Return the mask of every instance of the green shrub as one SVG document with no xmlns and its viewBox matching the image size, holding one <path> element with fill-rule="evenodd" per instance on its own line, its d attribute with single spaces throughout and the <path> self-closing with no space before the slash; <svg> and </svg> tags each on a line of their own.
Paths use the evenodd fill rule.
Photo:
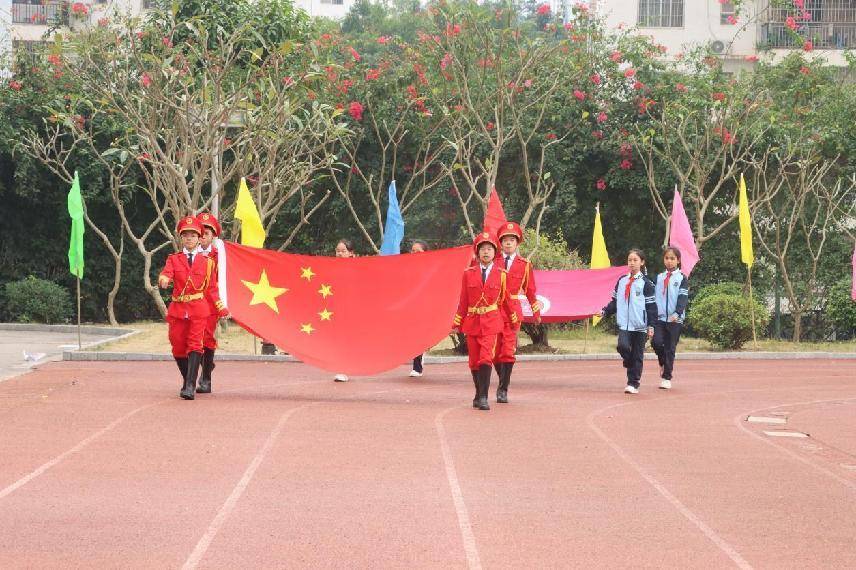
<svg viewBox="0 0 856 570">
<path fill-rule="evenodd" d="M 5 284 L 6 309 L 12 318 L 20 322 L 35 322 L 48 324 L 67 321 L 72 316 L 72 304 L 69 292 L 54 282 L 30 276 L 22 280 Z"/>
<path fill-rule="evenodd" d="M 707 297 L 714 295 L 746 296 L 746 290 L 743 283 L 728 281 L 711 284 L 700 288 L 692 298 L 693 304 L 700 302 Z M 752 292 L 757 302 L 762 302 L 762 299 L 756 290 Z"/>
<path fill-rule="evenodd" d="M 704 296 L 701 301 L 695 301 L 689 312 L 689 320 L 699 335 L 721 349 L 739 349 L 744 343 L 752 338 L 752 325 L 749 301 L 745 296 L 719 293 Z M 764 331 L 769 323 L 770 315 L 766 307 L 756 300 L 754 304 L 756 331 Z"/>
<path fill-rule="evenodd" d="M 836 330 L 847 334 L 848 335 L 856 334 L 856 302 L 851 297 L 851 283 L 849 279 L 845 279 L 835 284 L 830 290 L 826 310 L 828 318 L 832 321 L 835 326 Z"/>
</svg>

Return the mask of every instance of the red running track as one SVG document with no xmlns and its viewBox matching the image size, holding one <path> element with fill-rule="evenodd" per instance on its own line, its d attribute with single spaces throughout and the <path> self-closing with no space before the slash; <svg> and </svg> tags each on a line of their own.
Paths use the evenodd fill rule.
<svg viewBox="0 0 856 570">
<path fill-rule="evenodd" d="M 615 361 L 518 363 L 507 404 L 482 413 L 471 408 L 472 382 L 463 364 L 427 367 L 423 379 L 406 378 L 407 369 L 337 385 L 328 374 L 299 364 L 219 363 L 213 393 L 188 403 L 178 398 L 179 381 L 174 365 L 163 363 L 57 363 L 0 384 L 0 568 L 228 568 L 245 567 L 378 568 L 719 567 L 764 568 L 854 568 L 856 558 L 856 360 L 678 361 L 673 391 L 658 391 L 649 363 L 639 396 L 623 395 L 623 368 Z M 747 423 L 749 414 L 786 418 L 784 426 Z M 809 432 L 810 438 L 773 438 L 763 432 L 783 430 Z"/>
</svg>

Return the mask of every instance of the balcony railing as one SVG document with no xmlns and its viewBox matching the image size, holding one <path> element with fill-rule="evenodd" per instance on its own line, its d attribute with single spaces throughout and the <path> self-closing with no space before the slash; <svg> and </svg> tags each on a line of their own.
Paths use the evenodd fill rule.
<svg viewBox="0 0 856 570">
<path fill-rule="evenodd" d="M 40 4 L 20 3 L 15 2 L 11 5 L 12 23 L 43 25 L 67 25 L 67 13 L 62 3 L 56 2 Z"/>
<path fill-rule="evenodd" d="M 804 39 L 811 40 L 815 49 L 841 50 L 856 48 L 856 23 L 804 23 L 798 29 L 798 37 L 783 23 L 773 22 L 761 25 L 760 41 L 763 48 L 795 48 L 802 47 Z"/>
</svg>

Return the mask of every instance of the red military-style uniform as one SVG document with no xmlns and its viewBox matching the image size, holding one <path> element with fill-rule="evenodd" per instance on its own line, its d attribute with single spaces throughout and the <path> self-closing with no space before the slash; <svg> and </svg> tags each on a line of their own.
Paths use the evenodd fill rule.
<svg viewBox="0 0 856 570">
<path fill-rule="evenodd" d="M 213 350 L 217 350 L 217 343 L 215 335 L 219 317 L 219 308 L 216 303 L 220 298 L 214 298 L 210 293 L 206 295 L 210 311 L 203 338 L 203 345 L 205 349 Z M 210 228 L 216 238 L 220 236 L 221 231 L 221 227 L 216 217 L 212 214 L 206 212 L 198 214 L 197 219 L 202 226 Z M 203 253 L 215 262 L 214 269 L 214 280 L 217 281 L 217 273 L 218 251 L 212 242 L 208 251 Z"/>
<path fill-rule="evenodd" d="M 478 370 L 481 365 L 491 365 L 496 353 L 498 336 L 503 330 L 505 318 L 517 322 L 517 316 L 510 304 L 507 293 L 506 271 L 494 262 L 483 285 L 481 265 L 471 266 L 464 271 L 460 301 L 454 322 L 467 337 L 469 356 L 469 366 L 472 371 Z"/>
<path fill-rule="evenodd" d="M 193 256 L 192 266 L 190 265 L 187 252 L 172 253 L 167 259 L 159 278 L 166 278 L 173 283 L 173 291 L 166 318 L 169 325 L 169 338 L 175 358 L 186 358 L 190 352 L 202 352 L 205 327 L 211 312 L 207 295 L 214 300 L 215 315 L 228 313 L 219 297 L 216 269 L 216 262 L 197 249 Z M 179 224 L 178 231 L 195 230 L 200 233 L 199 225 L 195 218 L 186 218 Z"/>
<path fill-rule="evenodd" d="M 517 347 L 517 335 L 521 327 L 524 318 L 521 301 L 525 298 L 532 307 L 537 307 L 536 288 L 531 261 L 515 254 L 507 270 L 507 287 L 510 303 L 517 318 L 513 323 L 509 318 L 505 320 L 503 332 L 501 334 L 496 362 L 515 362 L 515 355 Z M 538 311 L 533 311 L 537 319 L 540 315 Z M 500 263 L 504 263 L 504 259 L 501 255 Z"/>
</svg>

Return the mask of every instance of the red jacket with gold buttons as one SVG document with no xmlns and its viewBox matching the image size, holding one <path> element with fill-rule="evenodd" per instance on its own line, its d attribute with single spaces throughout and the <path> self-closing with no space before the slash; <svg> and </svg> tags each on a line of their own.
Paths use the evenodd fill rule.
<svg viewBox="0 0 856 570">
<path fill-rule="evenodd" d="M 186 253 L 180 252 L 168 256 L 160 277 L 166 277 L 172 281 L 173 287 L 171 302 L 168 308 L 167 316 L 177 318 L 203 318 L 209 316 L 212 310 L 222 316 L 228 313 L 219 297 L 216 265 L 216 261 L 200 252 L 194 255 L 192 268 L 188 262 Z M 209 301 L 206 296 L 213 300 L 214 306 L 209 308 Z"/>
<path fill-rule="evenodd" d="M 471 266 L 464 271 L 460 301 L 454 320 L 454 325 L 467 335 L 486 335 L 502 333 L 504 325 L 504 319 L 508 318 L 512 322 L 517 322 L 517 317 L 509 302 L 506 283 L 507 277 L 505 270 L 495 263 L 488 275 L 486 282 L 482 285 L 480 265 Z"/>
<path fill-rule="evenodd" d="M 526 298 L 532 307 L 537 302 L 536 289 L 532 265 L 529 260 L 516 254 L 507 271 L 507 287 L 510 304 L 516 314 L 517 318 L 515 325 L 519 327 L 522 324 L 524 316 L 522 311 L 521 302 L 522 298 Z M 540 317 L 539 312 L 534 312 L 536 318 Z M 500 263 L 504 262 L 503 258 Z"/>
</svg>

